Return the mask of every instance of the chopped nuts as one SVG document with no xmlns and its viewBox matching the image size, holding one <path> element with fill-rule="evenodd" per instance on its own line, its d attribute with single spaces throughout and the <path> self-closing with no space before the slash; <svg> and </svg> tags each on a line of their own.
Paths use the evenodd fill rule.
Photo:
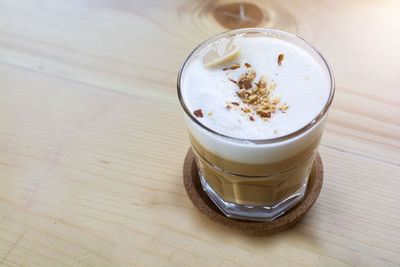
<svg viewBox="0 0 400 267">
<path fill-rule="evenodd" d="M 246 79 L 242 79 L 238 81 L 239 88 L 240 88 L 243 89 L 241 88 L 250 89 L 252 87 L 251 82 L 250 80 Z"/>
<path fill-rule="evenodd" d="M 206 115 L 211 116 L 212 114 L 212 112 L 210 112 Z"/>
<path fill-rule="evenodd" d="M 225 71 L 229 69 L 230 68 L 224 68 L 221 70 Z"/>
<path fill-rule="evenodd" d="M 236 93 L 240 98 L 244 98 L 245 96 L 245 89 L 242 89 L 236 92 Z"/>
<path fill-rule="evenodd" d="M 278 59 L 278 65 L 281 66 L 282 62 L 283 58 L 284 60 L 284 55 L 283 54 L 279 54 Z"/>
<path fill-rule="evenodd" d="M 232 105 L 237 106 L 233 109 L 243 112 L 241 115 L 249 114 L 248 117 L 252 122 L 256 119 L 252 115 L 257 115 L 267 122 L 270 117 L 278 110 L 284 113 L 290 107 L 285 104 L 277 105 L 280 104 L 280 98 L 271 98 L 271 91 L 275 89 L 276 85 L 272 81 L 267 83 L 267 76 L 263 75 L 257 82 L 253 82 L 256 76 L 256 72 L 253 70 L 249 70 L 241 75 L 238 81 L 232 79 L 228 79 L 239 86 L 239 90 L 235 92 L 241 100 L 243 107 L 237 102 L 227 102 L 226 109 L 232 109 Z M 283 54 L 280 54 L 278 58 L 278 63 L 280 66 L 283 59 Z M 235 69 L 241 66 L 238 64 L 234 64 L 229 67 Z M 252 66 L 247 63 L 243 64 L 248 68 Z"/>
<path fill-rule="evenodd" d="M 239 78 L 241 79 L 246 80 L 250 80 L 248 81 L 252 82 L 256 75 L 256 72 L 252 70 L 250 70 L 244 74 Z"/>
<path fill-rule="evenodd" d="M 282 111 L 282 110 L 286 110 L 290 107 L 289 106 L 285 104 L 279 107 L 277 108 Z"/>
<path fill-rule="evenodd" d="M 202 118 L 203 116 L 202 111 L 203 110 L 199 109 L 197 110 L 196 110 L 193 112 L 196 117 L 198 117 Z"/>
<path fill-rule="evenodd" d="M 240 64 L 233 64 L 230 66 L 230 69 L 233 69 L 231 70 L 235 69 L 240 68 Z"/>
<path fill-rule="evenodd" d="M 259 98 L 258 97 L 257 95 L 251 95 L 249 98 L 249 104 L 253 104 L 251 103 L 257 102 L 255 101 Z"/>
<path fill-rule="evenodd" d="M 265 112 L 261 111 L 259 115 L 262 117 L 270 118 L 271 116 L 271 112 Z"/>
<path fill-rule="evenodd" d="M 265 88 L 266 88 L 266 83 L 263 79 L 259 78 L 261 79 L 256 83 L 257 87 L 262 89 Z"/>
</svg>

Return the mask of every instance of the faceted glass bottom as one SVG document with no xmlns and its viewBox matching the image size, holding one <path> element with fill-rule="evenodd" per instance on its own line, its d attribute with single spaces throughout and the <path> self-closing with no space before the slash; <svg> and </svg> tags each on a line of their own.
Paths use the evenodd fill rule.
<svg viewBox="0 0 400 267">
<path fill-rule="evenodd" d="M 199 174 L 201 182 L 203 189 L 214 203 L 227 217 L 231 218 L 248 220 L 257 221 L 271 221 L 277 218 L 282 215 L 288 210 L 296 204 L 304 197 L 307 185 L 307 183 L 305 183 L 299 187 L 297 191 L 292 194 L 287 198 L 273 206 L 260 206 L 242 205 L 229 202 L 223 200 L 212 188 L 207 182 L 199 169 Z"/>
</svg>

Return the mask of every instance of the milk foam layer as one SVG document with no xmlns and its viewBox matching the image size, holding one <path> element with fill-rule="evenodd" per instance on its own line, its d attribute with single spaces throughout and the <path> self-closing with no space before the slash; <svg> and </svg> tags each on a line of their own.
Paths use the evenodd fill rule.
<svg viewBox="0 0 400 267">
<path fill-rule="evenodd" d="M 190 112 L 201 109 L 204 114 L 203 118 L 197 118 L 201 123 L 219 133 L 233 137 L 247 139 L 269 139 L 289 134 L 305 126 L 319 114 L 325 105 L 329 96 L 330 84 L 326 71 L 308 52 L 294 44 L 284 40 L 263 36 L 256 37 L 243 37 L 236 40 L 240 50 L 239 56 L 224 65 L 212 68 L 205 68 L 202 61 L 202 57 L 207 51 L 207 46 L 187 64 L 183 72 L 181 86 L 183 99 Z M 277 84 L 275 88 L 271 93 L 271 97 L 279 97 L 281 102 L 290 106 L 284 113 L 278 111 L 269 118 L 267 122 L 258 116 L 253 116 L 254 122 L 236 110 L 226 108 L 228 102 L 240 102 L 240 98 L 236 95 L 239 87 L 228 79 L 230 78 L 237 81 L 241 75 L 250 69 L 256 72 L 255 82 L 263 75 L 267 76 L 267 83 Z M 233 63 L 238 63 L 242 67 L 232 70 L 222 71 L 223 68 L 229 67 Z M 283 54 L 284 58 L 281 65 L 278 65 L 277 60 L 279 54 Z M 248 63 L 252 66 L 248 69 L 244 63 Z"/>
<path fill-rule="evenodd" d="M 206 45 L 200 46 L 187 61 L 181 72 L 180 81 L 181 102 L 192 115 L 195 110 L 202 108 L 203 118 L 189 117 L 186 113 L 185 119 L 189 132 L 203 148 L 216 155 L 231 161 L 252 164 L 266 164 L 288 159 L 303 151 L 319 141 L 324 129 L 327 112 L 314 123 L 312 127 L 293 137 L 274 142 L 254 142 L 248 139 L 262 139 L 275 138 L 298 130 L 315 118 L 322 110 L 333 95 L 333 79 L 326 63 L 316 51 L 300 38 L 283 32 L 266 29 L 244 29 L 234 31 L 239 34 L 255 33 L 262 36 L 238 38 L 240 49 L 240 56 L 223 66 L 208 69 L 203 67 L 201 59 L 207 50 Z M 262 75 L 268 75 L 269 82 L 273 82 L 277 84 L 273 94 L 281 96 L 281 102 L 288 104 L 290 108 L 284 113 L 277 112 L 266 122 L 258 117 L 251 121 L 236 111 L 226 109 L 226 101 L 240 102 L 236 94 L 237 86 L 229 81 L 228 77 L 236 80 L 248 69 L 243 66 L 245 62 L 252 65 L 250 69 L 255 70 L 257 74 L 256 81 Z M 231 63 L 240 63 L 241 69 L 222 71 L 223 67 L 229 67 Z M 197 123 L 196 119 L 203 125 L 221 134 L 232 137 L 228 138 L 212 133 Z M 280 67 L 277 63 L 277 58 L 279 54 L 284 54 L 284 59 Z M 216 37 L 212 40 L 224 38 L 233 34 L 227 33 Z M 289 169 L 295 166 L 288 166 Z M 212 115 L 208 116 L 209 111 Z"/>
</svg>

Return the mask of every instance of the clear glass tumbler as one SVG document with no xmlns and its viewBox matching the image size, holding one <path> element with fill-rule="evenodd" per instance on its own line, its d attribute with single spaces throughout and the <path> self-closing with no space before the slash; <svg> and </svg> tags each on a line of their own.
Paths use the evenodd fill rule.
<svg viewBox="0 0 400 267">
<path fill-rule="evenodd" d="M 226 216 L 233 218 L 252 220 L 267 221 L 273 220 L 283 214 L 301 200 L 304 196 L 309 176 L 319 145 L 324 128 L 326 117 L 334 96 L 334 79 L 331 69 L 326 61 L 318 51 L 300 37 L 281 31 L 262 28 L 248 28 L 226 32 L 215 36 L 201 43 L 187 58 L 178 75 L 177 91 L 180 102 L 185 114 L 185 118 L 203 189 L 211 199 Z M 197 120 L 188 109 L 183 99 L 181 91 L 182 78 L 185 73 L 185 68 L 200 51 L 209 44 L 221 38 L 232 37 L 237 34 L 242 34 L 246 37 L 259 36 L 259 35 L 281 39 L 292 43 L 303 49 L 310 55 L 326 70 L 324 74 L 330 82 L 330 93 L 325 105 L 318 115 L 304 127 L 290 134 L 276 138 L 263 140 L 252 140 L 236 138 L 221 134 L 207 127 Z M 259 160 L 247 160 L 250 158 Z"/>
</svg>

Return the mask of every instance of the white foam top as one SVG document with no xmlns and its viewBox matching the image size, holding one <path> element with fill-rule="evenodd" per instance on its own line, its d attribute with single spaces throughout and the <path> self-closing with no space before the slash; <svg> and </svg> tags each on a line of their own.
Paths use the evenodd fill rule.
<svg viewBox="0 0 400 267">
<path fill-rule="evenodd" d="M 181 88 L 183 99 L 190 112 L 201 109 L 203 114 L 203 118 L 197 118 L 201 123 L 219 133 L 233 137 L 247 139 L 269 139 L 289 134 L 305 126 L 319 114 L 325 105 L 329 97 L 330 85 L 325 69 L 308 53 L 296 45 L 286 41 L 265 36 L 249 37 L 237 38 L 240 54 L 235 58 L 224 65 L 212 68 L 204 67 L 202 59 L 204 52 L 199 53 L 186 65 L 182 75 Z M 226 108 L 227 102 L 242 102 L 237 95 L 238 86 L 229 80 L 229 78 L 237 81 L 241 75 L 251 69 L 256 72 L 255 82 L 263 75 L 267 76 L 267 83 L 277 84 L 275 88 L 271 93 L 273 97 L 279 97 L 281 102 L 290 106 L 284 113 L 277 111 L 266 121 L 256 115 L 253 122 L 240 111 Z M 232 70 L 222 71 L 223 68 L 231 66 L 232 62 L 240 64 L 240 68 Z M 281 65 L 278 65 L 277 60 L 279 54 L 283 54 L 284 58 Z M 249 63 L 252 67 L 246 68 L 245 63 Z"/>
</svg>

